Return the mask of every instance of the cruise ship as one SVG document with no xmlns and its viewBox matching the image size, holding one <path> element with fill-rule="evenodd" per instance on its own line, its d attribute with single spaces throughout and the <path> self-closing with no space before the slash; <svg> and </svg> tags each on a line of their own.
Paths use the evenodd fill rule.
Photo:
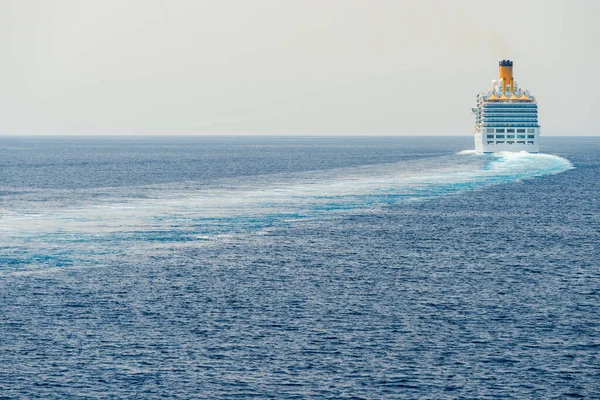
<svg viewBox="0 0 600 400">
<path fill-rule="evenodd" d="M 513 62 L 509 60 L 501 60 L 499 64 L 499 78 L 492 81 L 490 90 L 486 93 L 481 93 L 476 96 L 477 104 L 472 110 L 475 115 L 475 127 L 474 132 L 475 150 L 482 153 L 491 153 L 505 151 L 515 152 L 522 151 L 533 153 L 539 152 L 539 141 L 540 127 L 538 123 L 536 98 L 526 90 L 520 89 L 513 77 Z"/>
</svg>

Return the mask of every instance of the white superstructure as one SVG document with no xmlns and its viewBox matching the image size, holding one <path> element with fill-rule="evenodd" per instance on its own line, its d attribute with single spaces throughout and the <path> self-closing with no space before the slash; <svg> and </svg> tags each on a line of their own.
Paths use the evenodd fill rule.
<svg viewBox="0 0 600 400">
<path fill-rule="evenodd" d="M 536 99 L 529 92 L 518 87 L 512 75 L 513 62 L 509 60 L 502 60 L 499 64 L 499 80 L 493 80 L 491 89 L 486 93 L 477 94 L 477 106 L 471 110 L 475 115 L 475 128 L 474 132 L 475 148 L 478 152 L 487 153 L 506 151 L 526 151 L 532 153 L 539 153 L 539 145 L 540 125 L 538 124 Z"/>
</svg>

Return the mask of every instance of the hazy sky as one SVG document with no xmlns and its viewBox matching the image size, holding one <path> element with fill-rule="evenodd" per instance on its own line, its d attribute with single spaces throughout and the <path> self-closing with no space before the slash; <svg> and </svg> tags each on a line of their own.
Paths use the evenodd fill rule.
<svg viewBox="0 0 600 400">
<path fill-rule="evenodd" d="M 470 135 L 473 127 L 472 108 L 477 93 L 487 90 L 492 79 L 497 77 L 499 59 L 513 59 L 515 77 L 520 86 L 527 88 L 538 98 L 543 135 L 599 135 L 600 96 L 595 89 L 600 73 L 600 1 L 504 0 L 425 1 L 373 0 L 0 0 L 0 134 L 270 134 L 337 135 Z"/>
</svg>

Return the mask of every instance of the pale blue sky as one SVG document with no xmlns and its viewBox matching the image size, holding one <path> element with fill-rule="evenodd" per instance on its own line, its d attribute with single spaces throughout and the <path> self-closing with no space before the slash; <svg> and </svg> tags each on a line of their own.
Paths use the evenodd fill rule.
<svg viewBox="0 0 600 400">
<path fill-rule="evenodd" d="M 473 120 L 470 111 L 477 93 L 488 89 L 490 81 L 497 76 L 498 59 L 512 58 L 517 82 L 538 97 L 543 135 L 599 135 L 600 97 L 595 89 L 600 61 L 600 1 L 510 0 L 417 1 L 381 0 L 211 0 L 0 0 L 0 134 L 267 134 L 336 135 L 471 135 Z"/>
</svg>

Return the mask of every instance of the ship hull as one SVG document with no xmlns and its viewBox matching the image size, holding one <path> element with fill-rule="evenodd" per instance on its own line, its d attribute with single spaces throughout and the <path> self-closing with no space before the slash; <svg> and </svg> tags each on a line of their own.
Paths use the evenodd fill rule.
<svg viewBox="0 0 600 400">
<path fill-rule="evenodd" d="M 501 134 L 493 133 L 484 133 L 480 131 L 474 133 L 475 151 L 482 153 L 511 152 L 518 152 L 525 151 L 531 153 L 539 153 L 539 128 L 535 128 L 526 135 L 510 135 L 515 137 L 508 138 L 506 133 Z M 524 137 L 517 137 L 519 136 L 526 136 Z"/>
</svg>

